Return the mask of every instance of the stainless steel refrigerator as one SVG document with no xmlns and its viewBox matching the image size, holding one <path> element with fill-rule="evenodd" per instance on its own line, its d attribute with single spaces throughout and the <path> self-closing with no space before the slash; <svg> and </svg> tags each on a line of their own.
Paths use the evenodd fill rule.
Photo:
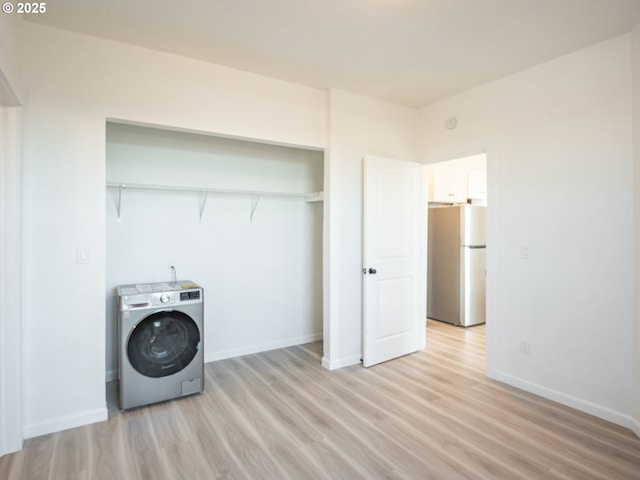
<svg viewBox="0 0 640 480">
<path fill-rule="evenodd" d="M 485 323 L 486 241 L 486 207 L 470 205 L 430 208 L 428 212 L 428 272 L 427 317 L 465 327 Z"/>
</svg>

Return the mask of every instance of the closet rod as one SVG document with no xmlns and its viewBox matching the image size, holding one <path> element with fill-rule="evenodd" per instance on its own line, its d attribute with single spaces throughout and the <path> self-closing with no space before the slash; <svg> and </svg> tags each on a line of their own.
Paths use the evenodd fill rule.
<svg viewBox="0 0 640 480">
<path fill-rule="evenodd" d="M 286 192 L 266 191 L 254 190 L 228 189 L 201 187 L 177 186 L 142 184 L 107 182 L 106 186 L 111 188 L 130 189 L 172 190 L 173 191 L 190 191 L 206 193 L 244 194 L 263 196 L 303 197 L 307 198 L 319 194 L 316 192 L 309 193 L 295 192 Z"/>
</svg>

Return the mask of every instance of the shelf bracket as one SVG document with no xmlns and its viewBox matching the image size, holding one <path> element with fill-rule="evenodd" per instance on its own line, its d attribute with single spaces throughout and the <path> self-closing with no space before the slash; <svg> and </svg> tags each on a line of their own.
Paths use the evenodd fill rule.
<svg viewBox="0 0 640 480">
<path fill-rule="evenodd" d="M 208 196 L 208 191 L 204 191 L 204 196 L 200 210 L 199 216 L 199 220 L 201 224 L 202 223 L 202 219 L 206 204 Z"/>
<path fill-rule="evenodd" d="M 321 190 L 321 192 L 316 192 L 310 193 L 305 195 L 305 201 L 308 203 L 323 202 L 324 198 L 324 194 Z"/>
<path fill-rule="evenodd" d="M 260 196 L 255 194 L 251 194 L 251 204 L 250 219 L 250 223 L 252 223 L 253 218 L 259 202 L 260 200 Z"/>
</svg>

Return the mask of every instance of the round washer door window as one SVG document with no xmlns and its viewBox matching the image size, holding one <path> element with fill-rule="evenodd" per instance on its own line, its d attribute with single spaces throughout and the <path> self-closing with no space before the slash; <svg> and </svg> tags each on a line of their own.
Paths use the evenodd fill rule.
<svg viewBox="0 0 640 480">
<path fill-rule="evenodd" d="M 127 352 L 130 363 L 137 371 L 143 375 L 156 378 L 168 376 L 180 371 L 184 368 L 193 360 L 200 346 L 200 335 L 198 327 L 192 319 L 184 313 L 173 311 L 155 313 L 145 318 L 136 325 L 130 335 L 127 347 Z"/>
</svg>

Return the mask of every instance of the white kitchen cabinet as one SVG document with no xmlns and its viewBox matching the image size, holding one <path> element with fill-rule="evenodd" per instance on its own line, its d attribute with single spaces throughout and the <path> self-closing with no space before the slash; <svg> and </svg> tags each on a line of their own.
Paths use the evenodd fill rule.
<svg viewBox="0 0 640 480">
<path fill-rule="evenodd" d="M 429 202 L 442 203 L 466 203 L 467 199 L 467 171 L 463 169 L 431 165 L 428 169 Z"/>
<path fill-rule="evenodd" d="M 478 170 L 469 170 L 467 176 L 467 197 L 470 199 L 482 199 L 486 200 L 487 196 L 487 178 L 486 171 Z"/>
</svg>

